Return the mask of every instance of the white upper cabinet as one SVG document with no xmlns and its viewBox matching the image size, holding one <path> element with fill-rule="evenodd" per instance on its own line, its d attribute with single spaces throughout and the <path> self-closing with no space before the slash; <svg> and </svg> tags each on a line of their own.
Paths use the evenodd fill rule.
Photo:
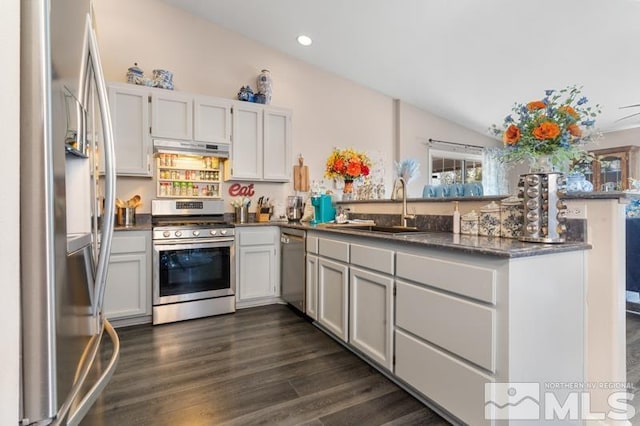
<svg viewBox="0 0 640 426">
<path fill-rule="evenodd" d="M 233 106 L 232 133 L 232 165 L 230 179 L 235 180 L 251 180 L 281 182 L 289 182 L 291 173 L 292 163 L 291 111 L 243 102 L 234 102 Z"/>
<path fill-rule="evenodd" d="M 116 174 L 124 176 L 152 176 L 151 160 L 152 152 L 152 146 L 149 131 L 149 89 L 140 86 L 111 84 L 108 90 L 111 116 L 113 125 L 116 161 Z"/>
<path fill-rule="evenodd" d="M 221 143 L 231 143 L 231 101 L 213 97 L 195 96 L 194 101 L 194 140 L 202 142 Z"/>
<path fill-rule="evenodd" d="M 185 95 L 170 91 L 163 92 L 159 90 L 152 93 L 152 112 L 151 133 L 153 137 L 158 138 L 176 139 L 189 140 L 193 140 L 193 96 Z"/>
<path fill-rule="evenodd" d="M 231 172 L 231 179 L 242 180 L 258 180 L 262 179 L 263 138 L 263 108 L 254 104 L 246 103 L 236 103 L 233 108 L 233 121 L 232 158 L 233 162 Z"/>
<path fill-rule="evenodd" d="M 287 110 L 271 108 L 264 109 L 264 130 L 263 153 L 263 176 L 264 180 L 273 181 L 288 181 L 290 178 L 292 152 L 291 141 L 291 111 Z"/>
</svg>

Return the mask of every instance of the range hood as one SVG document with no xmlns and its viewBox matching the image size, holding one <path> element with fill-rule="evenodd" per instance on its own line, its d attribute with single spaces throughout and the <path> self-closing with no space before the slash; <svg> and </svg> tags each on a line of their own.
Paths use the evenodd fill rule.
<svg viewBox="0 0 640 426">
<path fill-rule="evenodd" d="M 230 149 L 230 145 L 222 143 L 217 144 L 201 142 L 191 141 L 168 140 L 154 139 L 153 142 L 154 152 L 173 153 L 184 153 L 196 155 L 203 155 L 214 156 L 224 158 L 229 158 Z"/>
</svg>

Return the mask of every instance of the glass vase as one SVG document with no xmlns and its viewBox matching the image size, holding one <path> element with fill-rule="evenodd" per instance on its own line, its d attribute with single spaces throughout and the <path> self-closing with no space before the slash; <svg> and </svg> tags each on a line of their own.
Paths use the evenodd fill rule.
<svg viewBox="0 0 640 426">
<path fill-rule="evenodd" d="M 529 173 L 549 173 L 555 171 L 551 156 L 547 155 L 538 155 L 540 156 L 531 157 L 529 160 Z"/>
<path fill-rule="evenodd" d="M 343 200 L 353 200 L 354 198 L 354 181 L 349 179 L 345 179 L 344 181 L 343 194 Z"/>
</svg>

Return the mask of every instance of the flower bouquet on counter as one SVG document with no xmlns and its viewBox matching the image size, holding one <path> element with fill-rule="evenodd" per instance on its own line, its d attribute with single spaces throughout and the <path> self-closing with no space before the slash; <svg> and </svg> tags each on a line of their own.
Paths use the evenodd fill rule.
<svg viewBox="0 0 640 426">
<path fill-rule="evenodd" d="M 489 131 L 496 136 L 501 137 L 504 144 L 504 149 L 501 156 L 502 162 L 522 162 L 526 160 L 532 161 L 542 157 L 547 157 L 553 167 L 566 167 L 573 161 L 579 160 L 587 154 L 583 147 L 588 142 L 594 139 L 598 134 L 594 129 L 595 119 L 601 112 L 600 105 L 590 106 L 587 98 L 581 95 L 581 88 L 570 86 L 560 90 L 546 90 L 543 98 L 526 103 L 515 103 L 510 114 L 505 117 L 504 122 L 501 126 L 493 125 Z"/>
<path fill-rule="evenodd" d="M 340 150 L 336 148 L 332 152 L 327 160 L 324 176 L 328 178 L 341 178 L 346 181 L 352 181 L 358 178 L 368 176 L 370 171 L 371 163 L 367 155 L 363 152 L 358 152 L 351 148 L 344 149 Z"/>
</svg>

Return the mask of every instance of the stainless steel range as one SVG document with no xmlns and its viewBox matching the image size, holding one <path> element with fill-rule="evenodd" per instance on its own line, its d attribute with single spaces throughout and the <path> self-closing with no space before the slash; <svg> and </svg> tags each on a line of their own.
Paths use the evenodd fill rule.
<svg viewBox="0 0 640 426">
<path fill-rule="evenodd" d="M 234 312 L 235 308 L 235 270 L 234 227 L 224 221 L 224 205 L 222 200 L 152 200 L 153 277 L 153 325 L 158 324 Z"/>
</svg>

